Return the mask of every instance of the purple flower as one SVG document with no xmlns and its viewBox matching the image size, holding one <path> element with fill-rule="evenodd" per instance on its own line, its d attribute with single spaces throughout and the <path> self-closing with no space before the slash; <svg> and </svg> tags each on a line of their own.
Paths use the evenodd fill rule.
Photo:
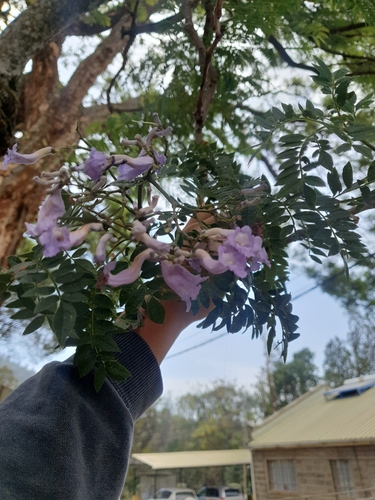
<svg viewBox="0 0 375 500">
<path fill-rule="evenodd" d="M 14 144 L 13 149 L 8 149 L 7 153 L 4 158 L 3 163 L 2 169 L 5 170 L 9 164 L 13 163 L 14 164 L 22 164 L 26 165 L 36 163 L 41 157 L 45 156 L 54 152 L 53 147 L 46 147 L 39 150 L 31 154 L 21 154 L 17 152 L 17 144 Z"/>
<path fill-rule="evenodd" d="M 186 304 L 186 311 L 189 311 L 191 306 L 191 301 L 196 299 L 200 290 L 200 283 L 209 278 L 191 274 L 187 269 L 178 264 L 174 264 L 167 260 L 161 261 L 161 266 L 163 278 L 166 283 Z"/>
<path fill-rule="evenodd" d="M 93 181 L 100 179 L 100 178 L 106 169 L 108 165 L 108 157 L 102 153 L 96 150 L 93 146 L 91 149 L 89 158 L 85 162 L 83 167 L 85 174 L 89 176 Z"/>
<path fill-rule="evenodd" d="M 129 284 L 134 282 L 138 277 L 140 273 L 143 264 L 145 260 L 152 257 L 154 253 L 151 249 L 147 249 L 136 256 L 134 260 L 130 266 L 126 269 L 117 274 L 113 275 L 110 271 L 114 269 L 116 263 L 112 262 L 108 263 L 104 268 L 103 272 L 105 277 L 105 283 L 113 287 L 117 287 L 125 284 Z"/>
<path fill-rule="evenodd" d="M 40 235 L 44 232 L 49 230 L 56 226 L 58 218 L 62 217 L 65 212 L 65 207 L 62 198 L 61 194 L 61 190 L 57 190 L 46 199 L 39 210 L 37 223 L 35 225 L 27 223 L 26 224 L 27 229 L 26 233 L 30 236 L 35 237 Z"/>
<path fill-rule="evenodd" d="M 165 155 L 161 153 L 159 153 L 155 150 L 153 150 L 153 151 L 157 164 L 161 167 L 165 165 L 167 159 Z"/>
<path fill-rule="evenodd" d="M 252 234 L 251 228 L 248 226 L 241 227 L 243 228 L 238 227 L 232 232 L 227 236 L 227 242 L 232 246 L 240 253 L 248 257 L 253 256 L 258 250 L 259 245 Z M 262 240 L 258 237 L 260 240 L 260 248 L 262 245 Z"/>
<path fill-rule="evenodd" d="M 43 248 L 43 255 L 46 257 L 52 257 L 63 250 L 70 250 L 72 247 L 80 245 L 91 231 L 102 231 L 103 227 L 101 223 L 91 223 L 83 226 L 76 231 L 70 232 L 66 226 L 61 227 L 56 225 L 43 232 L 39 236 L 39 241 Z"/>
<path fill-rule="evenodd" d="M 198 260 L 202 266 L 212 274 L 220 274 L 228 270 L 230 268 L 218 260 L 213 259 L 205 250 L 201 249 L 197 249 L 194 253 L 194 258 Z"/>
<path fill-rule="evenodd" d="M 43 255 L 46 257 L 52 257 L 56 255 L 61 251 L 70 249 L 71 245 L 69 237 L 69 229 L 65 226 L 62 227 L 56 226 L 42 233 L 39 237 L 39 241 L 43 248 Z"/>
<path fill-rule="evenodd" d="M 154 162 L 153 158 L 147 155 L 135 158 L 132 158 L 122 154 L 123 160 L 126 162 L 118 167 L 118 171 L 120 175 L 118 176 L 118 180 L 132 181 L 138 176 L 142 174 L 150 169 Z M 115 158 L 120 158 L 120 155 L 116 155 Z"/>
<path fill-rule="evenodd" d="M 248 270 L 246 269 L 247 263 L 246 257 L 242 254 L 235 248 L 229 244 L 225 243 L 219 247 L 218 252 L 218 259 L 219 261 L 236 275 L 241 278 L 245 278 L 247 276 Z"/>
<path fill-rule="evenodd" d="M 155 238 L 153 238 L 147 234 L 145 226 L 138 220 L 134 220 L 132 226 L 131 237 L 136 240 L 142 242 L 150 248 L 158 252 L 167 253 L 170 249 L 170 245 L 159 241 Z"/>
<path fill-rule="evenodd" d="M 95 250 L 94 261 L 99 264 L 105 263 L 104 262 L 106 258 L 106 246 L 107 242 L 117 243 L 118 239 L 114 237 L 111 233 L 105 233 L 100 239 Z"/>
</svg>

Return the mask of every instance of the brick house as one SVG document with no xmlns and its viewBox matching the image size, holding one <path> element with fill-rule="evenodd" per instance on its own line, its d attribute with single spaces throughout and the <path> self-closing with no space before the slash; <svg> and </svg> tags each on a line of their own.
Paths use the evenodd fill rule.
<svg viewBox="0 0 375 500">
<path fill-rule="evenodd" d="M 342 500 L 350 498 L 363 499 L 375 499 L 375 375 L 358 379 L 351 379 L 339 388 L 331 390 L 326 386 L 319 386 L 277 412 L 254 429 L 250 446 L 252 457 L 252 481 L 255 500 L 287 499 L 294 500 Z"/>
</svg>

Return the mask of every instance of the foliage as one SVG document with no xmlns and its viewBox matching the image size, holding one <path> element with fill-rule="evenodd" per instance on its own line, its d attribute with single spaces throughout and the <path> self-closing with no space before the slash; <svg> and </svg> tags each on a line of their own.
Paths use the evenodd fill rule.
<svg viewBox="0 0 375 500">
<path fill-rule="evenodd" d="M 2 386 L 12 390 L 14 390 L 18 385 L 18 381 L 14 375 L 12 370 L 8 367 L 4 365 L 0 367 L 0 389 Z"/>
<path fill-rule="evenodd" d="M 186 299 L 195 313 L 212 299 L 215 306 L 200 326 L 236 333 L 251 328 L 253 337 L 267 333 L 269 353 L 276 342 L 282 345 L 282 357 L 286 360 L 289 342 L 298 337 L 297 322 L 287 290 L 289 244 L 299 241 L 315 264 L 338 255 L 345 269 L 368 254 L 357 230 L 357 214 L 373 208 L 375 171 L 373 157 L 375 128 L 372 123 L 374 8 L 365 0 L 297 2 L 247 3 L 229 0 L 223 3 L 205 2 L 96 2 L 84 13 L 49 35 L 58 49 L 70 35 L 88 36 L 96 51 L 87 59 L 84 49 L 75 54 L 76 71 L 64 88 L 56 74 L 50 78 L 54 85 L 44 103 L 36 101 L 38 110 L 51 103 L 52 96 L 66 97 L 73 93 L 79 108 L 93 81 L 78 99 L 73 90 L 81 88 L 83 69 L 90 60 L 90 72 L 101 75 L 105 66 L 96 64 L 107 50 L 105 44 L 121 23 L 123 65 L 115 76 L 111 68 L 97 84 L 96 95 L 85 100 L 99 121 L 83 120 L 85 136 L 75 135 L 80 147 L 58 150 L 66 167 L 56 173 L 65 204 L 64 212 L 56 217 L 54 229 L 60 239 L 75 238 L 77 244 L 64 245 L 52 256 L 45 234 L 33 234 L 40 243 L 31 250 L 9 258 L 9 267 L 0 274 L 0 296 L 9 309 L 16 309 L 11 318 L 28 322 L 23 334 L 32 333 L 48 323 L 60 346 L 77 345 L 76 361 L 82 376 L 94 369 L 98 389 L 106 373 L 116 378 L 129 375 L 114 359 L 117 349 L 116 334 L 138 326 L 142 307 L 157 324 L 164 321 L 163 301 L 176 297 L 167 281 L 164 260 L 176 265 L 179 258 L 195 281 Z M 186 267 L 200 245 L 207 251 L 206 231 L 235 231 L 243 237 L 249 228 L 262 244 L 263 258 L 247 257 L 246 274 L 234 264 L 218 273 L 218 250 L 207 248 L 216 272 L 204 267 L 199 271 Z M 113 285 L 150 248 L 139 235 L 135 237 L 135 220 L 147 228 L 147 237 L 168 241 L 168 253 L 158 259 L 150 252 L 135 280 Z M 175 127 L 169 144 L 159 135 L 155 149 L 147 142 L 139 158 L 134 158 L 151 122 L 158 135 L 163 127 L 149 115 L 152 109 Z M 95 179 L 76 170 L 77 163 L 88 162 L 86 146 L 93 146 L 111 162 Z M 97 233 L 90 235 L 85 247 L 75 234 L 84 227 L 102 227 L 100 235 L 111 235 L 111 249 L 102 261 L 94 261 L 92 254 L 98 247 Z M 23 135 L 23 147 L 27 147 L 27 138 L 34 137 L 37 126 L 22 128 L 28 121 L 26 110 L 26 116 L 11 119 L 4 129 L 11 135 Z M 20 103 L 29 102 L 22 93 L 32 81 L 33 73 L 26 75 L 20 62 L 19 74 L 11 77 L 12 92 Z M 126 162 L 142 161 L 151 157 L 153 164 L 133 178 L 117 177 Z M 293 99 L 266 110 L 266 98 L 275 103 L 287 87 L 294 98 L 301 90 L 312 99 Z M 144 34 L 152 33 L 154 43 L 148 45 L 144 55 L 131 49 L 136 39 L 146 44 Z M 128 114 L 121 112 L 121 105 L 135 94 L 140 108 Z M 275 83 L 285 64 L 300 71 L 291 78 L 284 76 L 278 88 Z M 258 160 L 268 166 L 271 181 L 250 169 Z M 35 69 L 42 60 L 51 71 L 54 64 L 44 62 L 40 42 L 33 55 Z M 164 197 L 162 214 L 152 203 L 151 189 Z M 241 157 L 234 153 L 252 156 L 248 171 L 240 167 Z M 58 132 L 48 134 L 43 123 L 41 140 L 32 143 L 45 146 L 45 137 L 55 137 Z M 194 231 L 182 230 L 189 216 L 197 221 Z M 250 97 L 264 97 L 257 109 L 249 105 Z M 33 11 L 26 5 L 16 2 L 26 18 Z M 53 178 L 46 173 L 38 179 L 50 186 Z M 299 74 L 307 69 L 313 76 L 309 82 Z M 1 78 L 6 80 L 7 63 L 5 55 Z M 202 220 L 201 213 L 214 217 L 208 224 Z M 224 236 L 215 245 L 229 247 Z M 168 157 L 164 167 L 159 158 L 163 153 Z M 9 12 L 4 10 L 4 23 L 10 22 Z M 124 134 L 138 139 L 122 142 Z M 82 116 L 74 115 L 68 129 Z M 16 33 L 17 19 L 9 27 Z M 1 38 L 6 41 L 9 30 L 5 29 Z M 296 62 L 292 56 L 310 63 Z M 114 270 L 107 265 L 117 262 Z M 73 135 L 66 142 L 73 145 Z M 48 112 L 58 115 L 53 107 Z M 128 153 L 124 159 L 124 144 Z"/>
<path fill-rule="evenodd" d="M 285 364 L 278 360 L 273 361 L 272 364 L 268 363 L 268 370 L 263 370 L 256 385 L 255 397 L 257 412 L 257 418 L 264 418 L 290 403 L 314 387 L 319 383 L 319 378 L 317 372 L 317 367 L 314 363 L 314 355 L 307 347 L 293 354 L 293 359 Z"/>
<path fill-rule="evenodd" d="M 337 387 L 343 384 L 344 380 L 365 375 L 373 374 L 375 371 L 375 332 L 372 314 L 368 313 L 364 315 L 358 313 L 351 316 L 351 328 L 345 341 L 340 340 L 337 336 L 329 341 L 325 349 L 324 370 L 324 378 L 327 383 L 333 387 Z"/>
</svg>

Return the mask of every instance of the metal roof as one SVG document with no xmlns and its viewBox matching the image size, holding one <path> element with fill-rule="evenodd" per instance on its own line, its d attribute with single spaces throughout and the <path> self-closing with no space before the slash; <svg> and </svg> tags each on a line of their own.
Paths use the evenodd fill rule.
<svg viewBox="0 0 375 500">
<path fill-rule="evenodd" d="M 323 397 L 329 387 L 319 386 L 312 391 L 306 394 L 268 418 L 259 426 L 254 429 L 250 445 L 252 449 L 275 447 L 318 446 L 370 442 L 375 443 L 375 387 L 370 388 L 361 394 L 344 398 L 339 398 L 328 401 Z"/>
<path fill-rule="evenodd" d="M 328 399 L 341 398 L 346 397 L 350 397 L 354 395 L 359 395 L 371 387 L 375 386 L 375 375 L 359 377 L 358 378 L 346 380 L 342 386 L 327 391 L 323 394 Z"/>
<path fill-rule="evenodd" d="M 138 453 L 132 454 L 132 458 L 150 466 L 154 470 L 187 468 L 206 467 L 225 466 L 251 463 L 250 449 L 237 449 L 235 450 L 220 450 L 198 451 L 169 452 L 165 453 Z"/>
</svg>

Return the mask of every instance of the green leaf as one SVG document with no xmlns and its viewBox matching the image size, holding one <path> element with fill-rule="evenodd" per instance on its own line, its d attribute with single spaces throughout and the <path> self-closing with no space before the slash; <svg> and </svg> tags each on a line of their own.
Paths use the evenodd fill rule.
<svg viewBox="0 0 375 500">
<path fill-rule="evenodd" d="M 80 248 L 79 248 L 72 254 L 72 258 L 75 259 L 82 256 L 83 255 L 87 252 L 87 248 L 83 247 Z"/>
<path fill-rule="evenodd" d="M 45 321 L 45 316 L 38 316 L 32 320 L 28 326 L 24 330 L 22 335 L 27 335 L 35 331 L 41 327 L 42 327 Z"/>
<path fill-rule="evenodd" d="M 350 189 L 353 183 L 353 171 L 352 166 L 350 162 L 347 162 L 343 169 L 343 180 L 346 187 L 346 188 Z M 375 181 L 375 162 L 372 163 L 374 163 L 374 167 L 373 171 L 374 179 Z M 371 167 L 371 165 L 370 164 L 369 171 Z"/>
<path fill-rule="evenodd" d="M 25 274 L 18 280 L 22 283 L 29 283 L 34 284 L 39 283 L 46 280 L 48 277 L 47 273 L 46 273 L 42 271 L 36 272 L 31 272 L 34 270 L 30 270 L 30 272 L 26 271 L 25 270 Z"/>
<path fill-rule="evenodd" d="M 324 180 L 319 177 L 315 176 L 304 176 L 303 179 L 303 181 L 307 184 L 311 186 L 324 187 L 326 186 Z"/>
<path fill-rule="evenodd" d="M 165 315 L 165 310 L 160 301 L 153 297 L 152 297 L 148 300 L 147 305 L 147 314 L 151 321 L 152 321 L 157 324 L 162 324 L 164 323 Z"/>
<path fill-rule="evenodd" d="M 97 348 L 101 351 L 108 352 L 121 352 L 120 348 L 119 348 L 114 339 L 110 337 L 107 335 L 95 335 L 91 337 L 91 339 L 92 345 Z"/>
<path fill-rule="evenodd" d="M 334 195 L 342 190 L 342 186 L 341 183 L 337 169 L 333 167 L 331 171 L 327 175 L 327 181 L 333 195 Z"/>
<path fill-rule="evenodd" d="M 310 254 L 310 258 L 317 263 L 322 264 L 322 262 L 319 258 L 315 256 Z"/>
<path fill-rule="evenodd" d="M 56 306 L 59 300 L 59 296 L 57 295 L 52 295 L 41 299 L 36 305 L 35 310 L 34 308 L 34 313 L 47 312 L 51 311 L 54 312 L 56 308 Z"/>
<path fill-rule="evenodd" d="M 94 275 L 96 275 L 96 270 L 92 263 L 88 260 L 84 259 L 76 259 L 75 261 L 76 265 L 80 267 L 82 269 Z"/>
<path fill-rule="evenodd" d="M 80 377 L 83 377 L 89 374 L 94 368 L 96 364 L 97 358 L 97 353 L 92 351 L 85 356 L 78 364 L 79 374 Z"/>
<path fill-rule="evenodd" d="M 357 152 L 361 154 L 363 156 L 369 159 L 371 159 L 373 158 L 373 154 L 371 149 L 366 146 L 362 145 L 353 145 L 353 149 Z"/>
<path fill-rule="evenodd" d="M 125 304 L 125 309 L 127 314 L 131 313 L 136 312 L 143 302 L 146 294 L 146 289 L 144 286 L 140 286 L 140 287 L 133 291 L 133 292 L 128 299 Z"/>
<path fill-rule="evenodd" d="M 370 206 L 372 205 L 371 192 L 368 186 L 360 186 L 360 190 L 362 195 L 362 197 L 365 203 Z"/>
<path fill-rule="evenodd" d="M 273 124 L 271 123 L 266 119 L 260 116 L 255 116 L 255 119 L 261 127 L 266 129 L 269 130 L 273 128 Z"/>
<path fill-rule="evenodd" d="M 328 170 L 331 170 L 333 166 L 333 159 L 331 155 L 325 151 L 321 151 L 319 155 L 318 161 L 320 165 L 321 165 Z"/>
<path fill-rule="evenodd" d="M 76 317 L 76 311 L 74 307 L 69 303 L 62 300 L 55 314 L 53 323 L 54 329 L 56 336 L 61 347 L 65 345 L 66 338 L 72 333 L 74 328 Z"/>
<path fill-rule="evenodd" d="M 62 295 L 62 299 L 69 302 L 86 302 L 89 300 L 87 296 L 82 293 L 77 292 L 75 293 L 70 293 L 72 294 L 66 293 L 65 293 Z"/>
<path fill-rule="evenodd" d="M 98 294 L 94 296 L 93 302 L 94 306 L 103 308 L 112 309 L 114 308 L 114 305 L 110 297 L 104 294 Z"/>
<path fill-rule="evenodd" d="M 103 385 L 106 378 L 106 368 L 104 364 L 102 364 L 95 370 L 94 379 L 94 387 L 96 392 L 98 393 Z"/>
<path fill-rule="evenodd" d="M 367 175 L 367 179 L 369 183 L 374 182 L 375 180 L 375 161 L 372 161 L 368 169 Z"/>
<path fill-rule="evenodd" d="M 52 294 L 55 292 L 55 288 L 50 286 L 45 286 L 47 287 L 38 287 L 32 288 L 24 293 L 23 292 L 22 297 L 28 297 L 47 296 Z"/>
<path fill-rule="evenodd" d="M 66 284 L 75 282 L 84 276 L 85 272 L 69 272 L 54 278 L 57 283 Z"/>
<path fill-rule="evenodd" d="M 36 315 L 34 313 L 34 312 L 29 309 L 23 309 L 14 314 L 10 317 L 11 319 L 18 320 L 29 319 Z"/>
<path fill-rule="evenodd" d="M 347 131 L 350 136 L 355 140 L 363 141 L 364 140 L 371 141 L 375 140 L 375 128 L 374 126 L 358 124 L 353 124 L 348 127 Z"/>
<path fill-rule="evenodd" d="M 106 367 L 108 375 L 115 380 L 117 380 L 122 381 L 131 376 L 131 373 L 123 366 L 118 362 L 116 361 L 110 361 L 106 363 Z"/>
<path fill-rule="evenodd" d="M 300 143 L 306 139 L 305 135 L 299 134 L 288 134 L 281 137 L 280 137 L 279 141 L 282 142 L 286 144 L 296 144 Z"/>
<path fill-rule="evenodd" d="M 303 192 L 306 203 L 309 208 L 314 209 L 315 209 L 316 205 L 317 198 L 317 194 L 315 190 L 307 185 L 308 184 L 303 184 Z"/>
</svg>

